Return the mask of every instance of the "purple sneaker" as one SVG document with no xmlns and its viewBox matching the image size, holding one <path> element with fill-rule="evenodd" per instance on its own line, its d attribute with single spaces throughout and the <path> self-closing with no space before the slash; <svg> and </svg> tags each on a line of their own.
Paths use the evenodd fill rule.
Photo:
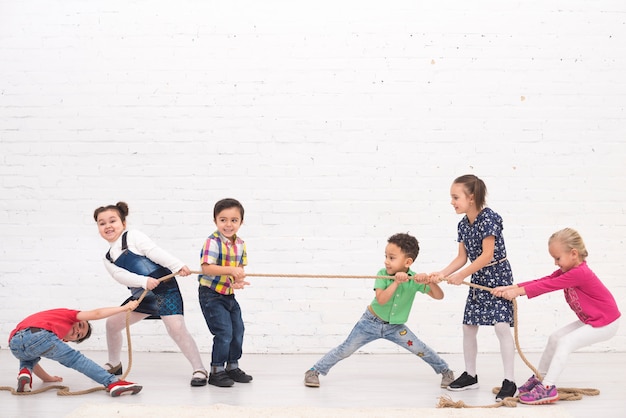
<svg viewBox="0 0 626 418">
<path fill-rule="evenodd" d="M 523 394 L 518 397 L 521 403 L 533 405 L 549 403 L 557 401 L 559 398 L 558 391 L 554 385 L 546 387 L 542 384 L 537 384 L 531 391 Z"/>
<path fill-rule="evenodd" d="M 532 375 L 523 385 L 518 388 L 519 394 L 520 395 L 530 392 L 536 385 L 542 383 L 534 376 L 536 375 Z"/>
</svg>

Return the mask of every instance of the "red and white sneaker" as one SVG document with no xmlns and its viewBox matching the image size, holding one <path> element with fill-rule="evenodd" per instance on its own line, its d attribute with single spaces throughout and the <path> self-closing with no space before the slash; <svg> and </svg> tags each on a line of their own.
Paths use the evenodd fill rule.
<svg viewBox="0 0 626 418">
<path fill-rule="evenodd" d="M 17 378 L 18 382 L 17 388 L 17 392 L 28 392 L 32 391 L 32 377 L 31 373 L 26 367 L 20 370 Z"/>
<path fill-rule="evenodd" d="M 121 380 L 117 381 L 112 383 L 107 387 L 107 389 L 112 397 L 117 397 L 129 393 L 133 395 L 141 391 L 143 386 L 137 384 Z"/>
</svg>

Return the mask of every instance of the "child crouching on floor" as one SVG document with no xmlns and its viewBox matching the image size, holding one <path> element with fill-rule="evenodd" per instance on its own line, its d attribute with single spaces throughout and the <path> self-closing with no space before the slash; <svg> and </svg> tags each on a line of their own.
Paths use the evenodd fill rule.
<svg viewBox="0 0 626 418">
<path fill-rule="evenodd" d="M 18 377 L 17 392 L 30 392 L 32 388 L 32 372 L 45 382 L 59 382 L 63 379 L 58 376 L 51 376 L 43 369 L 39 363 L 42 357 L 57 361 L 65 366 L 76 370 L 105 386 L 111 397 L 117 397 L 125 393 L 135 394 L 142 390 L 142 386 L 134 383 L 121 380 L 78 351 L 69 346 L 66 342 L 80 343 L 91 336 L 91 326 L 88 321 L 106 318 L 121 312 L 134 310 L 138 305 L 139 301 L 131 301 L 124 306 L 103 308 L 87 311 L 80 311 L 62 308 L 43 311 L 30 315 L 20 322 L 10 334 L 9 345 L 12 354 L 20 361 Z"/>
</svg>

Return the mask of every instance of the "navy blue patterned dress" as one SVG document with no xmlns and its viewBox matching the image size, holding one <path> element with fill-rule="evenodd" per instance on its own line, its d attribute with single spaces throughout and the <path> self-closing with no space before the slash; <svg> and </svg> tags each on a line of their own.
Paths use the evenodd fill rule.
<svg viewBox="0 0 626 418">
<path fill-rule="evenodd" d="M 495 237 L 494 259 L 486 266 L 474 273 L 471 278 L 472 283 L 492 288 L 498 286 L 512 285 L 513 281 L 512 271 L 508 261 L 503 236 L 503 222 L 501 216 L 489 208 L 484 208 L 478 215 L 473 224 L 470 224 L 466 215 L 458 224 L 458 242 L 463 242 L 468 258 L 472 262 L 482 254 L 482 240 L 490 235 Z M 470 287 L 464 314 L 463 324 L 474 325 L 494 325 L 500 322 L 505 322 L 513 325 L 513 307 L 512 302 L 502 298 L 495 297 L 486 291 Z"/>
</svg>

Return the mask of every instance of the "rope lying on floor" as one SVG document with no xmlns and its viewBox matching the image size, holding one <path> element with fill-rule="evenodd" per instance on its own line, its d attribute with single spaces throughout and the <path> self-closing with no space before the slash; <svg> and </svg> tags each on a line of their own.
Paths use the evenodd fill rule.
<svg viewBox="0 0 626 418">
<path fill-rule="evenodd" d="M 62 385 L 50 385 L 34 390 L 26 392 L 17 392 L 14 387 L 4 386 L 0 386 L 0 390 L 9 391 L 14 395 L 22 396 L 38 394 L 52 389 L 57 389 L 57 396 L 63 396 L 82 395 L 106 389 L 103 387 L 96 387 L 89 389 L 74 392 L 70 392 L 69 387 Z"/>
</svg>

